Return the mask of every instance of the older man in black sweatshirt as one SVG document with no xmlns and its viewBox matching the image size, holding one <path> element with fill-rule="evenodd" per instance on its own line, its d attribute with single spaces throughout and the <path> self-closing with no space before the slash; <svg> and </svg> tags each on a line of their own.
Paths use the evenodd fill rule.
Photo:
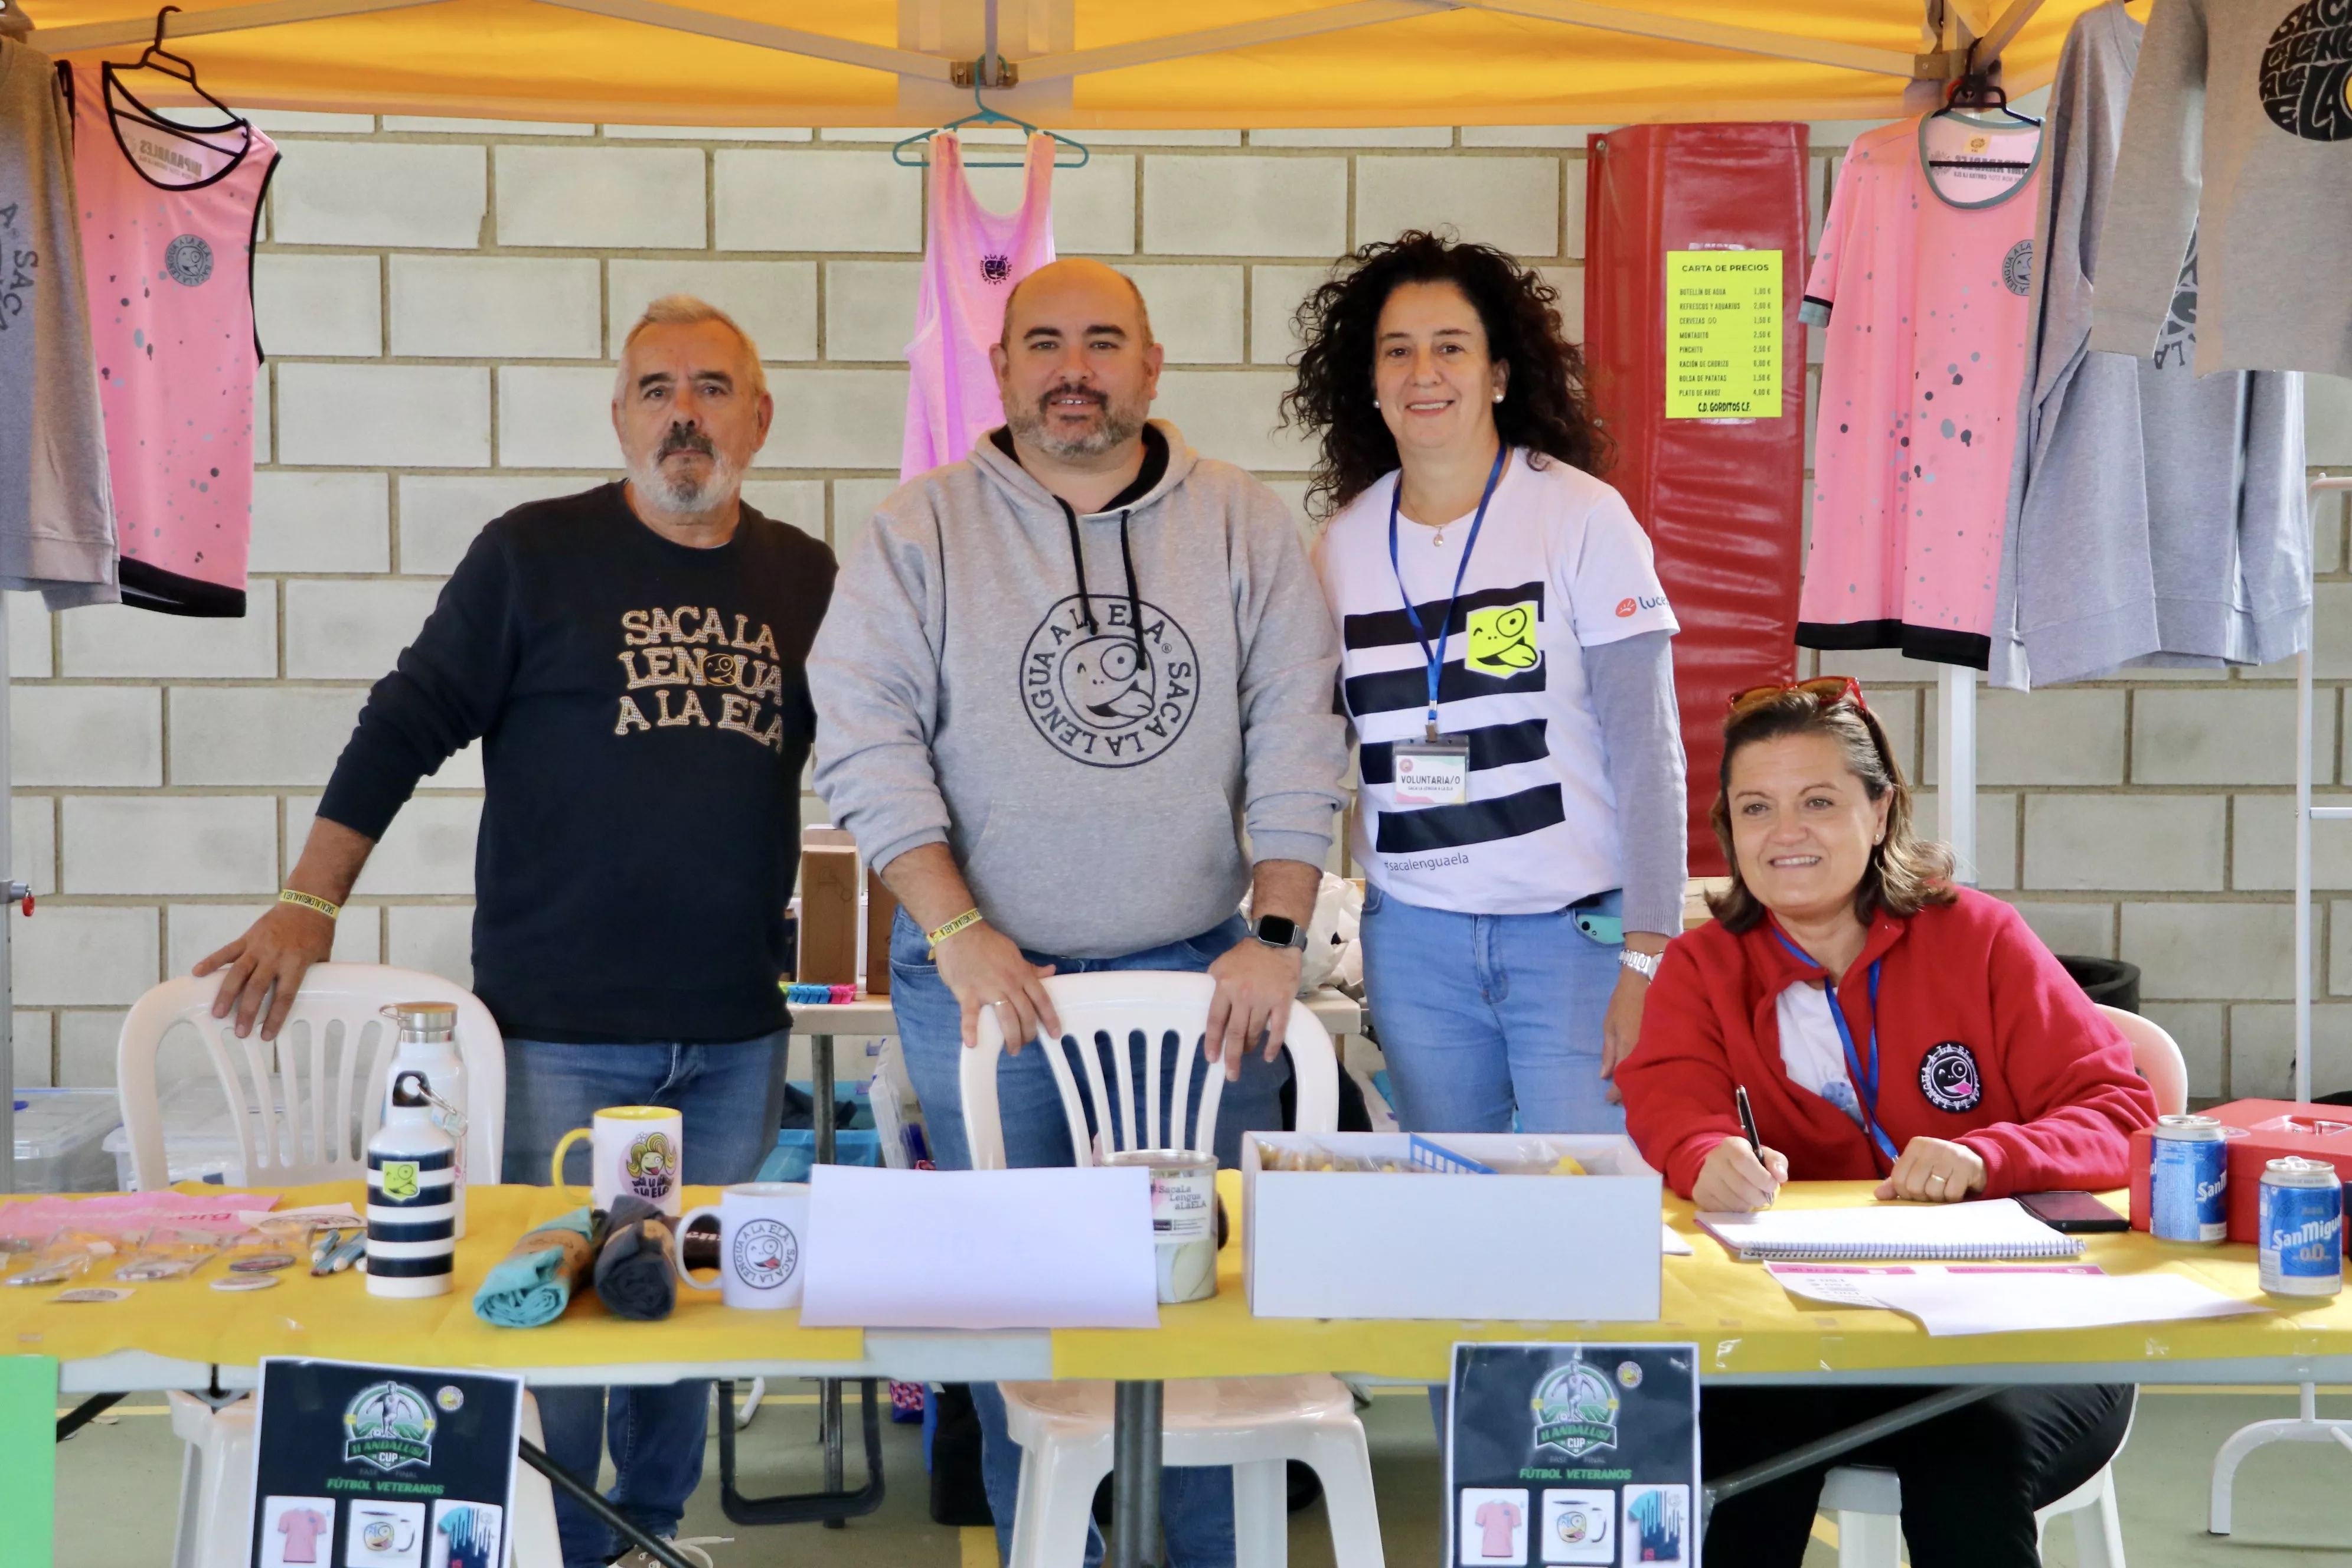
<svg viewBox="0 0 2352 1568">
<path fill-rule="evenodd" d="M 371 693 L 278 903 L 242 937 L 203 961 L 194 973 L 225 972 L 214 1013 L 274 1037 L 308 966 L 328 956 L 336 916 L 373 848 L 419 780 L 478 736 L 487 783 L 477 855 L 473 984 L 507 1037 L 506 1181 L 546 1183 L 554 1143 L 602 1106 L 648 1103 L 682 1110 L 684 1179 L 723 1184 L 750 1179 L 772 1139 L 769 1087 L 785 1046 L 783 918 L 796 863 L 799 781 L 814 727 L 803 664 L 832 592 L 835 564 L 826 546 L 740 503 L 740 476 L 765 438 L 773 411 L 754 345 L 730 319 L 702 302 L 674 295 L 652 305 L 624 344 L 612 413 L 630 477 L 575 496 L 522 506 L 483 529 L 413 644 Z M 707 1384 L 540 1391 L 548 1451 L 576 1476 L 596 1474 L 601 1426 L 609 1426 L 616 1507 L 649 1534 L 672 1536 L 702 1468 Z M 614 1547 L 608 1531 L 569 1499 L 557 1499 L 566 1568 L 601 1568 Z"/>
</svg>

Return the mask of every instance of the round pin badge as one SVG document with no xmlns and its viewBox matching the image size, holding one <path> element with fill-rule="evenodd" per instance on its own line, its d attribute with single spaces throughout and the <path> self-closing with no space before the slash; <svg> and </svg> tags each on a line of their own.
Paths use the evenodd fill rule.
<svg viewBox="0 0 2352 1568">
<path fill-rule="evenodd" d="M 290 1254 L 261 1254 L 232 1259 L 227 1266 L 234 1272 L 249 1274 L 272 1272 L 292 1267 L 296 1260 Z"/>
<path fill-rule="evenodd" d="M 276 1274 L 236 1274 L 211 1281 L 210 1289 L 217 1291 L 236 1292 L 258 1290 L 275 1287 L 281 1281 Z"/>
<path fill-rule="evenodd" d="M 102 1287 L 89 1287 L 65 1290 L 51 1299 L 61 1304 L 94 1304 L 117 1302 L 127 1299 L 133 1293 L 131 1289 Z"/>
</svg>

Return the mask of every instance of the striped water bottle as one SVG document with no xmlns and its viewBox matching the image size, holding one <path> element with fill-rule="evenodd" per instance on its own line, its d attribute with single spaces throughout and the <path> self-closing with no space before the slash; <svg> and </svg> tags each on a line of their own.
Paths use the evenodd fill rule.
<svg viewBox="0 0 2352 1568">
<path fill-rule="evenodd" d="M 368 1142 L 367 1288 L 372 1295 L 409 1298 L 442 1295 L 452 1289 L 456 1223 L 456 1143 L 434 1121 L 423 1075 L 413 1071 L 395 1072 L 384 1122 Z"/>
</svg>

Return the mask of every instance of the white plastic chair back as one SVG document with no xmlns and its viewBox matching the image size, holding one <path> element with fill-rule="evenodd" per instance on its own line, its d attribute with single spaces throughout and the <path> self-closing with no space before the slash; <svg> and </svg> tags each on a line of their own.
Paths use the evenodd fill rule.
<svg viewBox="0 0 2352 1568">
<path fill-rule="evenodd" d="M 2156 1099 L 2159 1114 L 2179 1114 L 2186 1110 L 2189 1089 L 2184 1054 L 2168 1032 L 2152 1019 L 2103 1004 L 2094 1005 L 2118 1028 L 2131 1050 L 2136 1068 L 2149 1085 Z"/>
<path fill-rule="evenodd" d="M 1024 1049 L 1043 1049 L 1055 1079 L 1079 1166 L 1095 1163 L 1085 1107 L 1091 1104 L 1106 1144 L 1115 1150 L 1171 1146 L 1213 1154 L 1216 1120 L 1224 1081 L 1222 1067 L 1211 1063 L 1196 1104 L 1192 1104 L 1192 1068 L 1201 1057 L 1214 982 L 1202 973 L 1115 970 L 1047 978 L 1043 982 L 1063 1025 L 1063 1048 L 1034 1041 Z M 1005 1167 L 996 1077 L 1003 1039 L 995 1007 L 982 1010 L 978 1047 L 963 1053 L 960 1068 L 962 1110 L 972 1169 Z M 1337 1058 L 1328 1035 L 1304 1003 L 1293 1000 L 1285 1035 L 1296 1081 L 1296 1130 L 1317 1134 L 1336 1131 L 1338 1111 Z M 1173 1101 L 1163 1122 L 1161 1099 L 1162 1061 L 1174 1051 Z M 1133 1058 L 1136 1038 L 1142 1039 L 1142 1114 L 1139 1121 Z M 1084 1103 L 1067 1056 L 1076 1054 L 1086 1080 Z M 1109 1057 L 1114 1084 L 1106 1084 L 1101 1059 Z"/>
<path fill-rule="evenodd" d="M 310 968 L 277 1040 L 264 1043 L 257 1028 L 240 1040 L 230 1018 L 210 1016 L 221 976 L 178 976 L 150 989 L 128 1013 L 118 1042 L 118 1092 L 138 1187 L 152 1192 L 169 1184 L 156 1072 L 157 1054 L 168 1032 L 183 1023 L 195 1029 L 225 1094 L 246 1185 L 289 1186 L 365 1177 L 365 1142 L 379 1125 L 397 1028 L 378 1011 L 395 1001 L 446 1001 L 457 1006 L 457 1042 L 467 1074 L 468 1185 L 499 1181 L 505 1087 L 503 1038 L 484 1005 L 471 993 L 438 976 L 404 968 L 327 962 Z"/>
</svg>

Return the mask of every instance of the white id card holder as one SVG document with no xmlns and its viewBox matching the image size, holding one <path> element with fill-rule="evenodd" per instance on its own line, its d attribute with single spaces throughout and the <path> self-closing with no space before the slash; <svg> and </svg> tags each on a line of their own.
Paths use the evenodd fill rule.
<svg viewBox="0 0 2352 1568">
<path fill-rule="evenodd" d="M 1468 796 L 1468 747 L 1465 741 L 1442 739 L 1414 742 L 1395 742 L 1392 747 L 1394 800 L 1399 806 L 1415 807 L 1466 804 Z"/>
</svg>

